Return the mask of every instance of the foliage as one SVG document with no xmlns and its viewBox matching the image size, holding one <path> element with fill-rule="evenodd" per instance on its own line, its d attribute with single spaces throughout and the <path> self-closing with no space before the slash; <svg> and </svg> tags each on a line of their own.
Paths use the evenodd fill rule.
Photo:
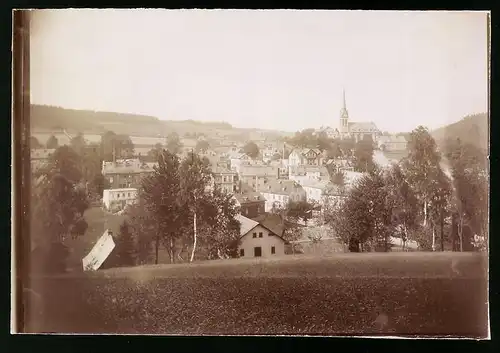
<svg viewBox="0 0 500 353">
<path fill-rule="evenodd" d="M 59 147 L 59 143 L 57 138 L 53 135 L 51 135 L 47 141 L 46 145 L 47 149 L 55 149 Z"/>
<path fill-rule="evenodd" d="M 353 152 L 356 146 L 355 140 L 351 138 L 347 138 L 345 139 L 341 139 L 339 142 L 339 147 L 341 151 L 344 158 L 349 158 L 353 157 Z"/>
<path fill-rule="evenodd" d="M 153 216 L 147 209 L 143 199 L 139 198 L 137 203 L 129 206 L 126 210 L 126 214 L 128 217 L 130 231 L 133 235 L 135 242 L 135 250 L 134 254 L 137 265 L 149 264 L 152 259 L 153 243 L 158 233 L 158 225 Z"/>
<path fill-rule="evenodd" d="M 168 150 L 162 152 L 158 161 L 158 166 L 154 166 L 154 172 L 142 180 L 142 189 L 138 196 L 143 202 L 145 208 L 155 222 L 158 232 L 155 237 L 155 249 L 156 253 L 155 262 L 158 263 L 158 252 L 160 241 L 170 247 L 176 237 L 180 236 L 178 231 L 181 221 L 182 223 L 183 210 L 180 198 L 180 189 L 179 160 L 177 156 Z M 172 262 L 174 259 L 171 247 L 169 252 Z"/>
<path fill-rule="evenodd" d="M 171 132 L 167 137 L 166 142 L 166 149 L 171 153 L 175 155 L 179 153 L 180 153 L 182 146 L 179 135 L 175 132 Z"/>
<path fill-rule="evenodd" d="M 113 157 L 118 158 L 127 158 L 133 155 L 134 146 L 129 136 L 125 135 L 118 135 L 111 131 L 108 131 L 101 136 L 101 156 L 103 160 L 108 161 L 112 161 Z"/>
<path fill-rule="evenodd" d="M 62 262 L 66 259 L 49 255 L 56 249 L 63 249 L 65 240 L 69 237 L 76 237 L 84 234 L 87 228 L 87 223 L 84 218 L 84 212 L 89 206 L 85 190 L 77 183 L 82 179 L 78 166 L 78 155 L 70 148 L 65 145 L 56 150 L 50 158 L 47 166 L 41 170 L 37 176 L 38 183 L 32 188 L 31 234 L 32 240 L 47 261 L 39 265 L 46 270 L 54 269 L 50 261 Z M 64 254 L 64 251 L 59 251 L 59 254 Z M 60 265 L 55 268 L 61 270 Z"/>
<path fill-rule="evenodd" d="M 145 157 L 146 160 L 150 162 L 158 162 L 159 155 L 162 153 L 163 149 L 161 144 L 160 143 L 156 143 L 154 147 L 149 151 Z"/>
<path fill-rule="evenodd" d="M 403 160 L 403 170 L 409 184 L 414 191 L 418 199 L 424 226 L 427 225 L 430 198 L 434 185 L 433 178 L 440 174 L 438 170 L 440 167 L 440 158 L 435 141 L 429 133 L 427 129 L 420 125 L 410 133 L 408 144 L 408 157 Z"/>
<path fill-rule="evenodd" d="M 205 153 L 210 147 L 210 145 L 208 141 L 204 140 L 199 140 L 196 145 L 195 150 L 196 153 L 201 153 L 199 152 Z"/>
<path fill-rule="evenodd" d="M 83 153 L 86 143 L 84 137 L 85 136 L 81 133 L 80 133 L 74 137 L 70 140 L 70 146 L 75 152 L 81 156 L 83 155 Z"/>
<path fill-rule="evenodd" d="M 286 207 L 286 212 L 287 216 L 293 219 L 300 219 L 305 223 L 312 218 L 312 212 L 317 205 L 315 203 L 304 200 L 298 201 L 292 201 L 290 200 Z"/>
<path fill-rule="evenodd" d="M 449 146 L 447 153 L 447 157 L 451 165 L 454 189 L 453 202 L 455 211 L 458 216 L 458 231 L 463 249 L 464 240 L 463 233 L 464 226 L 469 227 L 474 234 L 478 234 L 483 236 L 487 236 L 488 210 L 488 183 L 486 170 L 484 168 L 485 164 L 483 158 L 477 148 L 469 144 L 464 144 L 459 139 L 453 145 Z"/>
<path fill-rule="evenodd" d="M 251 141 L 246 144 L 245 145 L 243 148 L 244 153 L 251 157 L 252 158 L 257 158 L 259 155 L 259 147 L 253 142 Z"/>
<path fill-rule="evenodd" d="M 362 172 L 369 172 L 373 170 L 375 166 L 373 159 L 373 155 L 374 149 L 372 140 L 362 139 L 357 142 L 355 146 L 354 155 L 354 167 L 357 171 Z"/>
<path fill-rule="evenodd" d="M 29 142 L 31 150 L 32 149 L 44 148 L 43 147 L 43 146 L 36 137 L 32 136 L 30 136 Z"/>
<path fill-rule="evenodd" d="M 345 185 L 345 175 L 343 171 L 341 170 L 336 170 L 338 171 L 333 171 L 331 174 L 331 182 L 335 185 L 342 187 Z"/>
<path fill-rule="evenodd" d="M 417 225 L 417 200 L 413 191 L 407 181 L 400 166 L 394 163 L 386 173 L 385 178 L 385 182 L 387 186 L 388 196 L 387 202 L 392 211 L 392 222 L 395 227 L 396 233 L 404 242 L 411 238 L 412 230 L 414 230 Z"/>
<path fill-rule="evenodd" d="M 120 225 L 120 231 L 117 237 L 115 237 L 115 248 L 112 254 L 115 260 L 114 265 L 119 267 L 128 266 L 133 266 L 135 263 L 135 254 L 136 248 L 133 235 L 126 220 Z"/>
<path fill-rule="evenodd" d="M 326 216 L 327 221 L 341 241 L 351 247 L 353 243 L 357 243 L 361 244 L 362 248 L 367 245 L 374 245 L 377 247 L 382 247 L 387 251 L 390 243 L 389 238 L 393 232 L 392 215 L 392 209 L 387 203 L 389 192 L 382 173 L 375 169 L 373 172 L 364 176 L 355 184 L 353 188 L 347 196 L 341 207 L 335 208 L 331 211 L 333 214 Z"/>
</svg>

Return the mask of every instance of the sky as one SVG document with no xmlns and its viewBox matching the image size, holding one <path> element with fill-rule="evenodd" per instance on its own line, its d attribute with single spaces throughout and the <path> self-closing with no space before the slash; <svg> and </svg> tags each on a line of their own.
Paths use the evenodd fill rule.
<svg viewBox="0 0 500 353">
<path fill-rule="evenodd" d="M 231 10 L 34 10 L 31 26 L 30 65 L 31 103 L 70 108 L 152 115 L 165 120 L 226 121 L 237 127 L 293 131 L 324 126 L 338 127 L 344 88 L 350 121 L 373 121 L 381 131 L 406 132 L 421 124 L 433 129 L 458 120 L 466 115 L 488 111 L 488 63 L 487 12 L 302 11 L 284 10 L 265 11 Z"/>
</svg>

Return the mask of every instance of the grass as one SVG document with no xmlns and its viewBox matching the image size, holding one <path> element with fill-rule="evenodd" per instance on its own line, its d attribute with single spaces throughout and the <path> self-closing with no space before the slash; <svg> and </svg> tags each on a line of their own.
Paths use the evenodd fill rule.
<svg viewBox="0 0 500 353">
<path fill-rule="evenodd" d="M 243 259 L 186 264 L 147 266 L 106 270 L 88 274 L 78 274 L 33 278 L 33 289 L 40 294 L 38 306 L 33 298 L 31 310 L 31 331 L 43 332 L 185 334 L 341 334 L 349 335 L 370 334 L 461 336 L 486 337 L 487 300 L 485 258 L 478 254 L 395 253 L 391 254 L 340 254 L 328 257 L 291 256 L 269 260 Z M 388 325 L 378 328 L 374 322 L 379 315 L 388 315 Z"/>
<path fill-rule="evenodd" d="M 91 207 L 85 212 L 84 216 L 88 224 L 87 230 L 85 234 L 75 239 L 69 239 L 66 244 L 71 251 L 68 261 L 68 265 L 69 269 L 80 269 L 82 266 L 82 258 L 87 255 L 102 235 L 106 229 L 110 229 L 116 234 L 119 232 L 120 226 L 127 216 L 119 215 L 115 215 L 105 212 L 99 207 Z"/>
</svg>

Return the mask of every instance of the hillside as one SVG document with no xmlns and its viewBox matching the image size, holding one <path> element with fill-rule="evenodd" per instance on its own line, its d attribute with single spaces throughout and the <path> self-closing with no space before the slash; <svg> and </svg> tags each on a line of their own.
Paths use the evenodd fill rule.
<svg viewBox="0 0 500 353">
<path fill-rule="evenodd" d="M 432 131 L 431 133 L 437 142 L 438 146 L 442 147 L 446 141 L 446 140 L 460 138 L 463 142 L 472 144 L 486 151 L 488 150 L 489 143 L 488 140 L 489 133 L 488 115 L 484 113 L 467 116 L 457 122 Z"/>
<path fill-rule="evenodd" d="M 186 134 L 201 133 L 215 137 L 230 136 L 243 140 L 258 138 L 284 135 L 282 132 L 256 129 L 243 129 L 235 128 L 227 122 L 203 122 L 192 120 L 161 120 L 152 116 L 111 112 L 102 112 L 87 110 L 79 110 L 50 106 L 31 104 L 31 127 L 33 131 L 42 132 L 55 132 L 65 130 L 70 133 L 82 132 L 89 134 L 101 134 L 107 130 L 111 130 L 118 134 L 125 134 L 133 136 L 146 136 L 151 137 L 166 136 L 173 131 L 182 136 Z"/>
</svg>

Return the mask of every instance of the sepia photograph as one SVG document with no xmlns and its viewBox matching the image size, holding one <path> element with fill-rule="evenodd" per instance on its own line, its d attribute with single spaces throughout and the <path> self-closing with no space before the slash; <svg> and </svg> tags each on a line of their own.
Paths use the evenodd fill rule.
<svg viewBox="0 0 500 353">
<path fill-rule="evenodd" d="M 308 336 L 392 338 L 490 339 L 488 282 L 489 270 L 489 188 L 490 12 L 478 11 L 224 10 L 111 9 L 41 9 L 13 11 L 13 150 L 13 222 L 11 334 L 76 334 L 222 336 Z"/>
</svg>

